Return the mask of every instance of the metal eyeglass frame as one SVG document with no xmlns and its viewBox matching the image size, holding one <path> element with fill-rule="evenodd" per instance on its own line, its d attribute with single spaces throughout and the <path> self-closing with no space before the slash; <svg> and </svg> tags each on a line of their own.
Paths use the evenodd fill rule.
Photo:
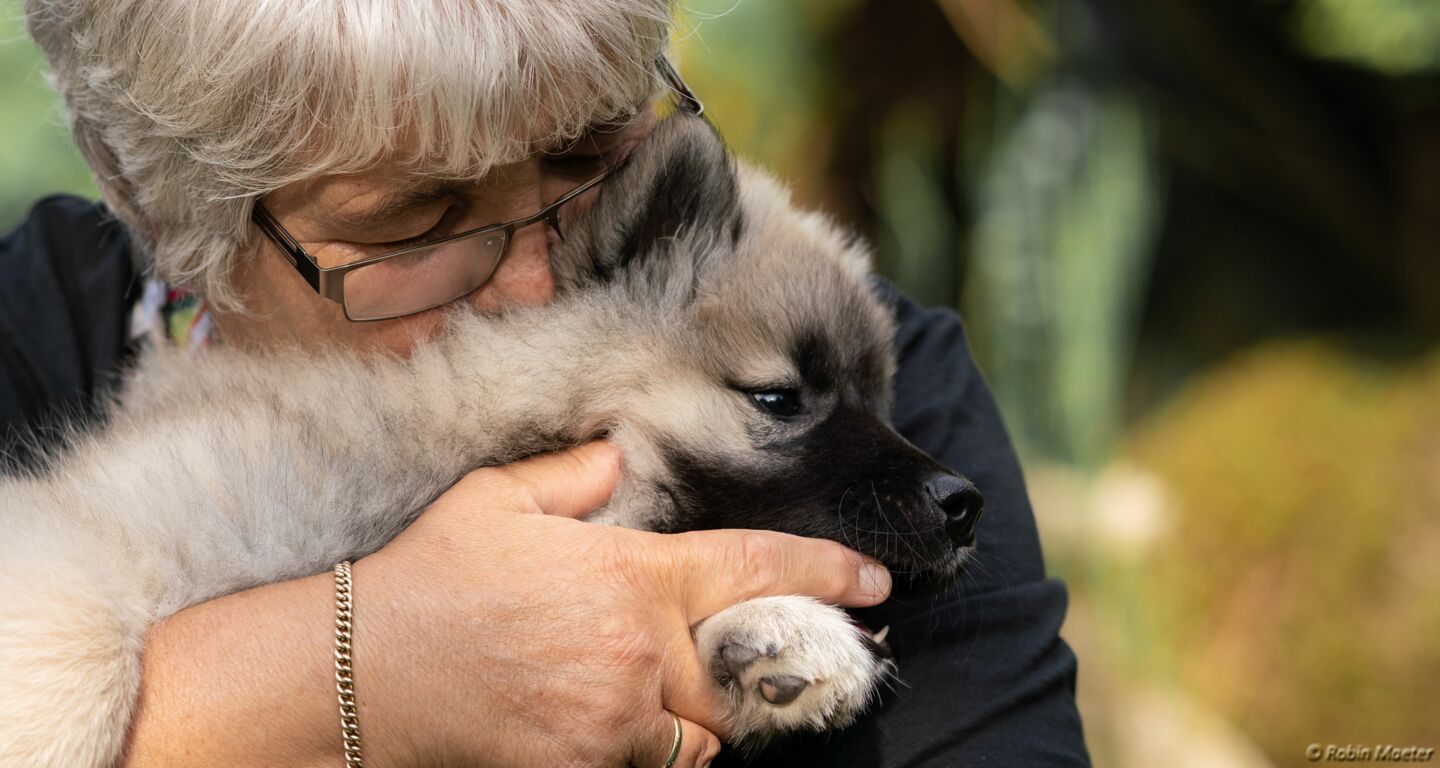
<svg viewBox="0 0 1440 768">
<path fill-rule="evenodd" d="M 536 214 L 507 222 L 486 225 L 334 267 L 323 268 L 257 199 L 252 211 L 252 218 L 263 234 L 272 241 L 304 280 L 323 298 L 340 304 L 350 322 L 373 322 L 412 315 L 458 300 L 468 293 L 429 306 L 387 316 L 361 319 L 350 318 L 344 299 L 344 279 L 346 274 L 357 269 L 442 245 L 504 231 L 505 245 L 496 260 L 496 269 L 506 255 L 515 231 L 542 221 L 548 224 L 563 237 L 559 224 L 559 211 L 566 203 L 601 183 L 622 166 L 623 162 L 608 168 L 596 176 L 567 192 Z M 678 109 L 697 116 L 703 114 L 704 107 L 664 56 L 657 60 L 657 69 L 668 86 L 679 98 Z M 490 281 L 488 276 L 476 289 Z"/>
</svg>

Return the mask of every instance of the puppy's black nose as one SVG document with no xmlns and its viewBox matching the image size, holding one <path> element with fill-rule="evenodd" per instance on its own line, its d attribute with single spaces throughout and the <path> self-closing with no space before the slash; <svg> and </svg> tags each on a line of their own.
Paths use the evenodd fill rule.
<svg viewBox="0 0 1440 768">
<path fill-rule="evenodd" d="M 958 546 L 972 546 L 975 541 L 975 526 L 983 512 L 983 497 L 973 484 L 964 478 L 948 474 L 934 474 L 926 481 L 925 487 L 932 500 L 945 516 L 945 530 L 948 538 Z"/>
</svg>

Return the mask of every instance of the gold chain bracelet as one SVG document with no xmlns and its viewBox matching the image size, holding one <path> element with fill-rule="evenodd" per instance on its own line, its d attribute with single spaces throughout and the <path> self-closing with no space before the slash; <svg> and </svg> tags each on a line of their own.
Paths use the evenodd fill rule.
<svg viewBox="0 0 1440 768">
<path fill-rule="evenodd" d="M 347 768 L 363 768 L 364 764 L 362 757 L 353 674 L 352 646 L 353 624 L 353 607 L 351 561 L 338 562 L 334 568 L 336 594 L 335 655 L 336 685 L 338 696 L 342 734 Z"/>
</svg>

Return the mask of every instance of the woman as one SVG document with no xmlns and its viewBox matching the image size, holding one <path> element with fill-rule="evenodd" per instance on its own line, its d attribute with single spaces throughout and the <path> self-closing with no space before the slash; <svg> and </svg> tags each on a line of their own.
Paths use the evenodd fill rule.
<svg viewBox="0 0 1440 768">
<path fill-rule="evenodd" d="M 201 313 L 151 292 L 129 324 L 190 345 L 345 345 L 402 354 L 434 332 L 449 300 L 487 308 L 551 298 L 547 250 L 557 230 L 542 223 L 518 229 L 472 274 L 399 269 L 341 299 L 303 277 L 276 245 L 289 236 L 324 268 L 346 265 L 485 224 L 527 218 L 576 189 L 643 140 L 654 119 L 655 70 L 668 30 L 670 8 L 662 0 L 484 3 L 436 1 L 29 0 L 30 30 L 52 65 L 75 135 L 109 206 L 153 274 L 203 300 Z M 727 605 L 761 594 L 808 594 L 858 608 L 884 601 L 891 581 L 882 568 L 832 543 L 734 531 L 663 536 L 572 522 L 607 498 L 619 464 L 613 450 L 599 443 L 564 454 L 473 473 L 441 498 L 389 546 L 355 564 L 355 675 L 366 760 L 372 764 L 707 765 L 719 751 L 716 693 L 688 635 L 689 624 Z M 1084 763 L 1084 751 L 1073 707 L 1073 658 L 1057 637 L 1064 589 L 1045 581 L 1017 468 L 952 317 L 925 313 L 893 296 L 903 330 L 896 426 L 952 466 L 962 457 L 992 501 L 986 532 L 1001 566 L 978 576 L 966 594 L 905 602 L 867 620 L 889 625 L 912 686 L 829 746 L 804 752 L 816 764 L 898 764 L 922 759 Z M 31 713 L 0 713 L 0 757 L 33 764 L 338 765 L 344 760 L 333 698 L 333 578 L 323 574 L 239 593 L 177 613 L 147 635 L 138 706 L 62 744 L 26 744 L 18 728 Z M 12 423 L 35 426 L 76 388 L 106 378 L 125 336 L 114 332 L 131 247 L 90 209 L 64 200 L 40 207 L 6 250 L 51 268 L 23 273 L 29 297 L 56 289 L 75 342 L 36 344 L 54 303 L 27 301 L 12 317 L 6 356 Z"/>
</svg>

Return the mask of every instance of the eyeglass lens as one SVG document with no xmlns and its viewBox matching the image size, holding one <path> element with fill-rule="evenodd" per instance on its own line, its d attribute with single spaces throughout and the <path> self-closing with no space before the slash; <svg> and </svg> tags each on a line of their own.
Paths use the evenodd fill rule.
<svg viewBox="0 0 1440 768">
<path fill-rule="evenodd" d="M 459 298 L 481 287 L 493 274 L 505 251 L 508 240 L 505 230 L 496 231 L 434 246 L 358 268 L 345 274 L 344 281 L 345 312 L 349 319 L 357 321 L 384 319 L 421 311 Z"/>
</svg>

